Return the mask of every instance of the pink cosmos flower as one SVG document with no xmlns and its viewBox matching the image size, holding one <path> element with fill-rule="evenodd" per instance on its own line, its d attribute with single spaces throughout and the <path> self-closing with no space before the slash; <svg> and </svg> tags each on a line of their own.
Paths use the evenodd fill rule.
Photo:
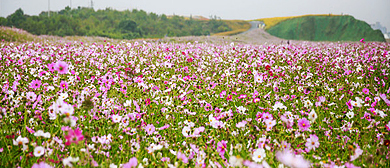
<svg viewBox="0 0 390 168">
<path fill-rule="evenodd" d="M 231 101 L 232 99 L 232 95 L 229 94 L 226 99 L 227 101 Z"/>
<path fill-rule="evenodd" d="M 41 81 L 37 79 L 35 80 L 33 80 L 30 84 L 30 88 L 33 89 L 39 89 L 41 85 Z"/>
<path fill-rule="evenodd" d="M 55 70 L 54 66 L 55 68 L 55 63 L 50 63 L 52 64 L 48 64 L 47 67 L 50 72 L 54 72 Z"/>
<path fill-rule="evenodd" d="M 237 123 L 236 126 L 237 128 L 241 128 L 245 127 L 245 126 L 247 123 L 247 121 L 245 120 L 242 121 Z"/>
<path fill-rule="evenodd" d="M 252 96 L 252 98 L 256 98 L 255 97 L 259 96 L 259 92 L 256 90 L 255 90 Z"/>
<path fill-rule="evenodd" d="M 366 39 L 362 38 L 360 41 L 361 43 L 365 43 L 364 40 Z"/>
<path fill-rule="evenodd" d="M 155 132 L 155 128 L 153 124 L 148 124 L 145 128 L 145 130 L 149 136 L 150 135 L 153 134 Z"/>
<path fill-rule="evenodd" d="M 159 128 L 159 130 L 163 130 L 169 128 L 170 125 L 169 124 L 165 124 L 165 125 Z"/>
<path fill-rule="evenodd" d="M 67 74 L 69 70 L 68 69 L 68 65 L 67 63 L 62 61 L 58 61 L 55 65 L 54 67 L 56 71 L 58 71 L 59 74 Z"/>
<path fill-rule="evenodd" d="M 162 157 L 161 160 L 163 162 L 169 162 L 170 160 L 170 158 L 166 157 Z"/>
<path fill-rule="evenodd" d="M 28 100 L 32 102 L 34 102 L 36 100 L 37 96 L 34 92 L 28 92 L 26 95 L 27 100 Z"/>
<path fill-rule="evenodd" d="M 36 132 L 32 129 L 26 126 L 27 131 L 31 134 L 35 133 Z"/>
<path fill-rule="evenodd" d="M 345 167 L 348 168 L 360 168 L 360 167 L 353 165 L 355 164 L 349 163 L 345 163 Z"/>
<path fill-rule="evenodd" d="M 78 128 L 74 130 L 70 128 L 68 131 L 67 135 L 65 135 L 65 139 L 68 141 L 64 144 L 68 146 L 72 143 L 78 144 L 78 142 L 83 140 L 84 138 L 83 134 L 82 136 L 82 131 L 78 129 Z"/>
<path fill-rule="evenodd" d="M 307 131 L 310 126 L 310 122 L 305 118 L 301 118 L 303 119 L 299 119 L 298 122 L 298 126 L 301 131 Z"/>
<path fill-rule="evenodd" d="M 44 162 L 39 162 L 41 163 L 36 163 L 31 167 L 34 168 L 52 168 L 54 167 Z"/>
<path fill-rule="evenodd" d="M 272 120 L 273 118 L 272 114 L 271 114 L 268 112 L 264 113 L 263 112 L 262 119 L 265 120 Z"/>
<path fill-rule="evenodd" d="M 200 128 L 195 128 L 193 134 L 194 137 L 200 136 L 200 133 L 204 132 L 205 128 L 206 127 L 198 127 Z"/>
<path fill-rule="evenodd" d="M 318 137 L 314 134 L 311 134 L 309 138 L 306 140 L 306 144 L 305 144 L 308 150 L 310 151 L 312 148 L 315 152 L 315 149 L 319 147 L 320 144 L 319 141 Z"/>
<path fill-rule="evenodd" d="M 226 91 L 225 90 L 223 91 L 219 94 L 220 96 L 220 98 L 224 98 L 225 94 L 226 96 Z"/>
<path fill-rule="evenodd" d="M 217 143 L 217 152 L 221 155 L 219 156 L 223 157 L 227 149 L 227 141 L 221 140 L 223 141 L 221 141 Z"/>
<path fill-rule="evenodd" d="M 253 100 L 253 104 L 254 103 L 260 102 L 260 98 L 254 98 Z"/>
<path fill-rule="evenodd" d="M 246 94 L 242 94 L 237 98 L 239 99 L 243 99 L 247 97 L 247 95 Z"/>
<path fill-rule="evenodd" d="M 389 120 L 388 124 L 385 125 L 386 128 L 389 132 L 390 130 L 390 122 Z"/>
<path fill-rule="evenodd" d="M 61 89 L 68 89 L 68 83 L 65 81 L 61 81 L 60 85 Z"/>
<path fill-rule="evenodd" d="M 351 101 L 351 100 L 350 98 L 348 102 L 346 102 L 346 106 L 347 105 L 349 110 L 352 110 L 353 108 Z"/>
<path fill-rule="evenodd" d="M 301 156 L 297 156 L 292 153 L 292 151 L 288 150 L 283 150 L 285 151 L 280 151 L 276 152 L 276 159 L 283 163 L 285 165 L 289 167 L 293 167 L 308 168 L 310 167 L 310 162 L 306 160 Z"/>
<path fill-rule="evenodd" d="M 369 94 L 369 89 L 367 88 L 363 88 L 362 92 L 365 94 Z"/>
<path fill-rule="evenodd" d="M 183 163 L 188 163 L 188 159 L 186 155 L 185 154 L 180 152 L 179 150 L 177 153 L 177 157 L 180 161 L 181 159 Z"/>
<path fill-rule="evenodd" d="M 205 108 L 204 106 L 205 111 L 209 111 L 213 109 L 212 108 L 211 104 L 207 103 L 206 104 Z"/>
<path fill-rule="evenodd" d="M 276 120 L 269 119 L 264 121 L 266 125 L 267 129 L 266 127 L 266 131 L 271 131 L 274 125 L 275 127 L 276 123 Z"/>
<path fill-rule="evenodd" d="M 366 112 L 362 118 L 360 119 L 366 119 L 367 121 L 371 121 L 372 119 L 371 118 L 371 114 Z"/>
<path fill-rule="evenodd" d="M 134 157 L 128 160 L 130 161 L 122 166 L 124 168 L 130 168 L 134 167 L 134 168 L 138 165 L 138 161 L 137 161 L 136 157 Z"/>
</svg>

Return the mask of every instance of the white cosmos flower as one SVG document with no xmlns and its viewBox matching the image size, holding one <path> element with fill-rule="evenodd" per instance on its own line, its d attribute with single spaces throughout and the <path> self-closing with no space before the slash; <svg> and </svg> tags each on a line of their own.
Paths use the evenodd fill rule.
<svg viewBox="0 0 390 168">
<path fill-rule="evenodd" d="M 183 126 L 182 132 L 183 136 L 188 137 L 191 130 L 191 128 L 187 126 L 185 126 L 184 128 Z"/>
<path fill-rule="evenodd" d="M 70 157 L 63 159 L 62 161 L 65 167 L 66 166 L 73 167 L 72 163 L 70 162 L 78 162 L 79 161 L 79 157 L 74 158 L 70 156 Z"/>
<path fill-rule="evenodd" d="M 120 122 L 122 118 L 120 115 L 114 114 L 112 117 L 113 122 L 116 123 Z"/>
<path fill-rule="evenodd" d="M 387 114 L 386 114 L 382 111 L 378 109 L 377 108 L 374 112 L 378 114 L 381 118 L 383 118 L 387 116 Z"/>
<path fill-rule="evenodd" d="M 113 163 L 112 162 L 109 166 L 109 168 L 118 168 L 118 166 Z"/>
<path fill-rule="evenodd" d="M 68 94 L 66 92 L 64 93 L 60 93 L 59 99 L 64 100 L 67 98 L 68 98 Z"/>
<path fill-rule="evenodd" d="M 38 137 L 39 136 L 43 136 L 44 134 L 45 133 L 41 130 L 39 130 L 35 132 L 34 135 L 34 136 Z"/>
<path fill-rule="evenodd" d="M 126 100 L 126 102 L 124 104 L 125 107 L 131 106 L 132 101 L 130 100 Z"/>
<path fill-rule="evenodd" d="M 346 115 L 349 119 L 352 119 L 354 116 L 354 112 L 353 111 L 349 111 Z"/>
<path fill-rule="evenodd" d="M 252 159 L 256 162 L 260 163 L 266 156 L 265 150 L 263 148 L 259 148 L 255 150 L 253 154 Z"/>
<path fill-rule="evenodd" d="M 33 153 L 35 157 L 39 157 L 43 155 L 45 152 L 45 148 L 44 148 L 41 146 L 36 146 Z"/>
<path fill-rule="evenodd" d="M 316 112 L 315 112 L 313 108 L 309 114 L 309 117 L 308 117 L 311 122 L 314 122 L 316 120 L 317 116 Z"/>
<path fill-rule="evenodd" d="M 230 156 L 229 161 L 230 166 L 233 167 L 240 167 L 244 166 L 241 164 L 243 164 L 243 160 L 242 158 L 238 156 L 239 157 L 234 156 Z"/>
<path fill-rule="evenodd" d="M 312 106 L 314 104 L 309 100 L 305 100 L 304 103 L 304 107 L 308 108 Z"/>
<path fill-rule="evenodd" d="M 287 110 L 287 107 L 282 104 L 281 102 L 277 101 L 273 107 L 273 110 L 276 111 L 278 109 L 282 109 L 282 108 L 286 110 Z"/>
<path fill-rule="evenodd" d="M 13 144 L 17 146 L 18 145 L 24 145 L 30 141 L 25 137 L 24 138 L 20 136 L 17 136 L 19 137 L 15 140 L 13 140 Z"/>
</svg>

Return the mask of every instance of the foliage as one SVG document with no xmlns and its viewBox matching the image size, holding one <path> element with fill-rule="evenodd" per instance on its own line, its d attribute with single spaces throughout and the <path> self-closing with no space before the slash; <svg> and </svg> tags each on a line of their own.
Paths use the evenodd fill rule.
<svg viewBox="0 0 390 168">
<path fill-rule="evenodd" d="M 214 16 L 207 20 L 199 20 L 177 16 L 168 17 L 165 15 L 158 15 L 154 13 L 146 13 L 145 11 L 136 9 L 132 10 L 118 11 L 108 8 L 104 10 L 96 10 L 89 8 L 82 8 L 72 9 L 68 7 L 58 12 L 51 12 L 49 18 L 47 12 L 42 12 L 37 16 L 27 16 L 20 8 L 6 18 L 0 19 L 0 25 L 23 29 L 33 34 L 38 35 L 76 36 L 97 36 L 121 39 L 146 38 L 160 38 L 166 36 L 183 36 L 196 35 L 194 36 L 206 35 L 233 30 L 227 24 L 218 17 Z"/>
</svg>

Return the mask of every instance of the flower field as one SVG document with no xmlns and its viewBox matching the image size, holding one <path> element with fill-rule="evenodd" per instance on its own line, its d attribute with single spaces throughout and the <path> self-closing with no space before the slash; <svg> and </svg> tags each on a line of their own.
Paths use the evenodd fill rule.
<svg viewBox="0 0 390 168">
<path fill-rule="evenodd" d="M 187 43 L 129 42 L 112 43 L 54 42 L 0 43 L 0 157 L 0 167 L 222 167 L 347 167 L 389 167 L 390 122 L 388 117 L 390 102 L 390 43 L 364 42 L 359 43 L 315 43 L 305 42 L 289 45 L 262 45 Z"/>
</svg>

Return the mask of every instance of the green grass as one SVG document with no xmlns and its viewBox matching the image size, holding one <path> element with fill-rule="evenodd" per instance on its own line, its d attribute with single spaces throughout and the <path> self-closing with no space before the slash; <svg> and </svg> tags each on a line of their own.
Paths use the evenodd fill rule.
<svg viewBox="0 0 390 168">
<path fill-rule="evenodd" d="M 366 22 L 358 20 L 351 16 L 307 16 L 303 17 L 295 18 L 290 19 L 280 22 L 274 26 L 267 29 L 267 32 L 275 36 L 286 39 L 297 40 L 322 41 L 358 41 L 363 38 L 367 41 L 378 41 L 385 42 L 383 34 L 378 30 L 373 30 Z"/>
<path fill-rule="evenodd" d="M 34 40 L 34 36 L 27 32 L 23 30 L 19 29 L 6 27 L 0 26 L 0 41 L 13 42 L 23 42 L 32 41 Z"/>
</svg>

